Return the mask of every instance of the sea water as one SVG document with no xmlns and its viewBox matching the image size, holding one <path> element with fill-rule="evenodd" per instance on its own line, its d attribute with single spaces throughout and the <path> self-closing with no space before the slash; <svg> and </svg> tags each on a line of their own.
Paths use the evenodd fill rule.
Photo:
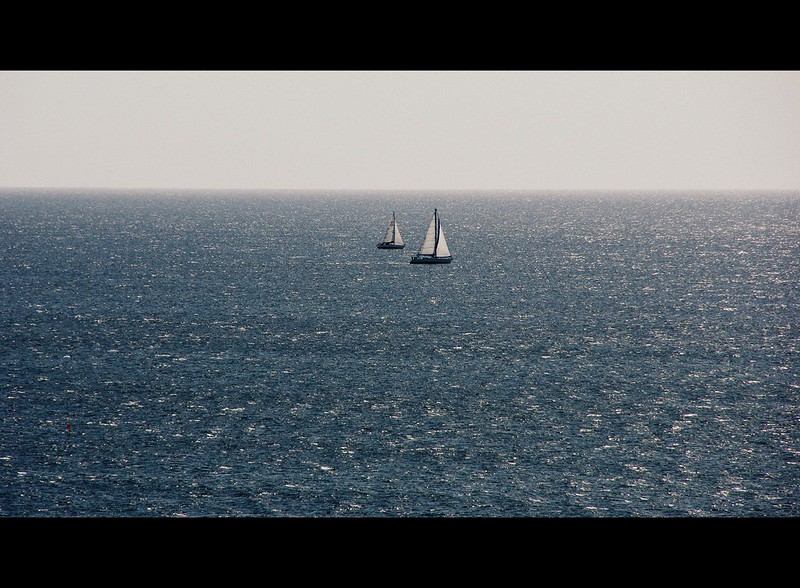
<svg viewBox="0 0 800 588">
<path fill-rule="evenodd" d="M 64 192 L 2 190 L 0 199 L 0 517 L 795 517 L 800 515 L 800 194 L 488 193 Z M 454 259 L 450 265 L 410 265 L 436 206 Z M 393 211 L 408 246 L 403 250 L 377 250 Z"/>
</svg>

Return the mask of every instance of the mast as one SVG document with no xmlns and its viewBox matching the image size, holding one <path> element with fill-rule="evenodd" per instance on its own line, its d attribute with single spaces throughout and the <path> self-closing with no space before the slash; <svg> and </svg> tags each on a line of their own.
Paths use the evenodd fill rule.
<svg viewBox="0 0 800 588">
<path fill-rule="evenodd" d="M 395 242 L 396 234 L 396 226 L 395 213 L 393 210 L 392 227 L 392 238 L 391 242 L 393 243 Z"/>
<path fill-rule="evenodd" d="M 439 240 L 440 223 L 437 209 L 434 209 L 434 221 L 435 225 L 434 240 L 433 257 L 437 257 L 437 252 Z"/>
</svg>

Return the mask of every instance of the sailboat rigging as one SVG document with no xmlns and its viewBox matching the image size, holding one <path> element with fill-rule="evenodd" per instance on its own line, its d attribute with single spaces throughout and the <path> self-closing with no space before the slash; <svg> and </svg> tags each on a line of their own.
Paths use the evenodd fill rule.
<svg viewBox="0 0 800 588">
<path fill-rule="evenodd" d="M 418 252 L 412 256 L 410 263 L 449 263 L 453 260 L 447 245 L 438 210 L 434 208 L 434 213 L 426 233 L 422 244 Z"/>
<path fill-rule="evenodd" d="M 393 211 L 391 220 L 389 223 L 388 229 L 383 241 L 377 244 L 377 248 L 382 249 L 401 249 L 405 247 L 405 244 L 400 233 L 400 231 L 395 218 L 395 214 Z"/>
</svg>

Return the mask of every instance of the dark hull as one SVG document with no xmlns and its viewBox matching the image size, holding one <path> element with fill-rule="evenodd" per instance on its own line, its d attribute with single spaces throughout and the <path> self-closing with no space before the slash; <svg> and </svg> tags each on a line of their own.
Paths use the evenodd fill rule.
<svg viewBox="0 0 800 588">
<path fill-rule="evenodd" d="M 377 243 L 377 248 L 382 249 L 402 249 L 406 246 L 404 245 L 399 245 L 392 243 L 379 243 L 378 245 Z"/>
<path fill-rule="evenodd" d="M 452 262 L 452 256 L 444 257 L 422 256 L 415 256 L 411 258 L 410 263 L 415 264 L 446 264 Z"/>
</svg>

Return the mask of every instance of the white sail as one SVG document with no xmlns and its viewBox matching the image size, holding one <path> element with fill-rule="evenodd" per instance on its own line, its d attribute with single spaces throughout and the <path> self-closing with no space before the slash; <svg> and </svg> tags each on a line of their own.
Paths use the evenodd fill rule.
<svg viewBox="0 0 800 588">
<path fill-rule="evenodd" d="M 393 217 L 389 224 L 386 235 L 384 239 L 384 243 L 394 243 L 398 245 L 404 244 L 402 237 L 400 234 L 399 228 L 397 224 L 393 214 Z"/>
<path fill-rule="evenodd" d="M 383 240 L 383 243 L 392 243 L 396 245 L 401 246 L 405 244 L 400 233 L 399 227 L 396 222 L 394 212 L 392 218 L 390 221 L 388 227 L 387 232 Z"/>
<path fill-rule="evenodd" d="M 446 242 L 443 229 L 436 209 L 432 218 L 419 251 L 419 255 L 426 255 L 438 257 L 446 257 L 450 256 L 450 252 Z M 437 237 L 437 230 L 438 232 L 438 240 Z"/>
<path fill-rule="evenodd" d="M 452 261 L 452 257 L 446 241 L 440 218 L 437 209 L 434 209 L 434 213 L 418 253 L 414 254 L 409 263 L 416 264 L 447 264 Z"/>
<path fill-rule="evenodd" d="M 419 255 L 433 255 L 435 246 L 437 221 L 435 213 L 426 232 L 422 245 L 419 250 Z"/>
<path fill-rule="evenodd" d="M 383 240 L 384 243 L 389 243 L 393 242 L 394 238 L 395 230 L 395 224 L 393 220 L 389 222 L 389 224 L 387 232 Z"/>
<path fill-rule="evenodd" d="M 439 238 L 435 253 L 437 257 L 447 257 L 451 255 L 445 239 L 445 235 L 440 222 L 439 225 Z"/>
</svg>

